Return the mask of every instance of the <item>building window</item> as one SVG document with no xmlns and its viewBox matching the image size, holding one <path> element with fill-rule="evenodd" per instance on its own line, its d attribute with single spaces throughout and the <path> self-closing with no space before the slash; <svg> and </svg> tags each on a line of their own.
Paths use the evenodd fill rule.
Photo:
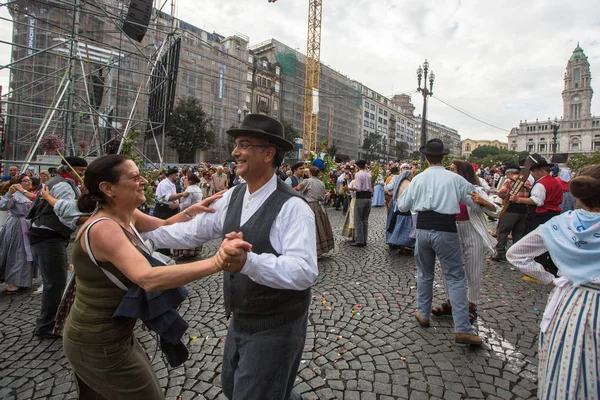
<svg viewBox="0 0 600 400">
<path fill-rule="evenodd" d="M 370 124 L 370 128 L 373 129 L 374 129 L 374 123 L 371 122 Z"/>
<path fill-rule="evenodd" d="M 280 68 L 278 65 L 276 68 L 276 75 L 280 75 Z"/>
<path fill-rule="evenodd" d="M 378 117 L 378 122 L 380 123 L 384 122 L 383 121 L 382 117 Z"/>
<path fill-rule="evenodd" d="M 535 151 L 535 145 L 533 144 L 528 144 L 528 150 L 526 150 L 530 153 L 534 153 Z"/>
<path fill-rule="evenodd" d="M 571 139 L 570 147 L 570 151 L 580 151 L 581 148 L 580 143 L 580 139 L 577 137 L 575 137 Z"/>
<path fill-rule="evenodd" d="M 275 92 L 278 93 L 280 92 L 280 84 L 281 83 L 277 82 L 275 84 Z"/>
<path fill-rule="evenodd" d="M 383 124 L 386 125 L 387 125 L 388 121 L 387 120 L 383 120 Z"/>
<path fill-rule="evenodd" d="M 383 109 L 381 108 L 379 108 L 378 111 L 380 114 L 383 114 Z"/>
<path fill-rule="evenodd" d="M 539 144 L 539 152 L 542 153 L 546 152 L 547 147 L 545 143 L 543 144 Z"/>
<path fill-rule="evenodd" d="M 387 128 L 383 128 L 383 133 L 386 134 L 387 134 Z"/>
<path fill-rule="evenodd" d="M 365 108 L 368 109 L 369 109 L 369 105 L 370 106 L 368 101 L 365 101 Z"/>
<path fill-rule="evenodd" d="M 465 146 L 465 152 L 471 152 L 471 144 L 469 143 L 468 142 Z"/>
<path fill-rule="evenodd" d="M 365 120 L 364 122 L 364 126 L 367 127 L 369 127 L 369 121 Z"/>
<path fill-rule="evenodd" d="M 375 111 L 375 105 L 373 104 L 371 104 L 371 110 L 374 111 Z"/>
<path fill-rule="evenodd" d="M 370 119 L 373 120 L 375 119 L 375 116 L 372 112 L 370 115 Z"/>
<path fill-rule="evenodd" d="M 368 111 L 364 111 L 364 116 L 365 118 L 369 118 L 370 113 Z"/>
<path fill-rule="evenodd" d="M 596 141 L 594 142 L 593 143 L 593 150 L 600 150 L 600 141 Z"/>
<path fill-rule="evenodd" d="M 252 72 L 248 72 L 247 75 L 247 80 L 248 82 L 252 82 L 253 80 L 253 76 Z"/>
</svg>

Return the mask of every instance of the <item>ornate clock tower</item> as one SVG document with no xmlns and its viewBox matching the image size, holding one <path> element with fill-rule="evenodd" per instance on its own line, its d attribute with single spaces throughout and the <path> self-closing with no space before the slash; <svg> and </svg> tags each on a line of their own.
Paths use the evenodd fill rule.
<svg viewBox="0 0 600 400">
<path fill-rule="evenodd" d="M 563 100 L 563 120 L 570 121 L 575 121 L 589 118 L 591 115 L 591 104 L 593 92 L 591 85 L 591 80 L 590 65 L 586 56 L 578 44 L 567 64 L 564 80 L 565 84 L 562 94 Z"/>
</svg>

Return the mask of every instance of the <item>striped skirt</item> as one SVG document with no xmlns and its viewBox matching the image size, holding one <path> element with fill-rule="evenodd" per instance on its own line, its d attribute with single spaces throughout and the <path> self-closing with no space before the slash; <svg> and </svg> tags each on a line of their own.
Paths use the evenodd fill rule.
<svg viewBox="0 0 600 400">
<path fill-rule="evenodd" d="M 569 288 L 562 299 L 546 332 L 540 334 L 539 348 L 538 399 L 600 399 L 600 316 L 600 285 L 587 284 L 582 286 Z"/>
</svg>

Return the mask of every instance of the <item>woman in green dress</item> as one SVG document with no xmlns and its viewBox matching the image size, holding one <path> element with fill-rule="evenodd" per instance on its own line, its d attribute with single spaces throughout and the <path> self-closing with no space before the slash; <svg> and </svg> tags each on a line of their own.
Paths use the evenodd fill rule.
<svg viewBox="0 0 600 400">
<path fill-rule="evenodd" d="M 76 275 L 77 293 L 66 323 L 63 335 L 63 347 L 74 374 L 78 389 L 79 399 L 108 399 L 112 400 L 129 399 L 164 399 L 164 394 L 147 356 L 135 338 L 133 332 L 136 320 L 132 318 L 126 326 L 119 327 L 112 321 L 112 316 L 126 292 L 116 284 L 114 278 L 128 288 L 135 284 L 149 292 L 174 288 L 218 272 L 224 269 L 241 269 L 251 246 L 242 240 L 240 235 L 224 240 L 216 255 L 210 259 L 169 267 L 152 268 L 143 252 L 147 252 L 139 238 L 139 233 L 155 229 L 160 225 L 184 221 L 197 216 L 186 213 L 180 213 L 165 221 L 143 214 L 136 208 L 145 201 L 144 187 L 147 183 L 134 162 L 122 155 L 108 155 L 97 159 L 88 166 L 84 180 L 88 192 L 78 199 L 78 207 L 83 212 L 96 211 L 81 228 L 74 244 L 72 258 Z"/>
</svg>

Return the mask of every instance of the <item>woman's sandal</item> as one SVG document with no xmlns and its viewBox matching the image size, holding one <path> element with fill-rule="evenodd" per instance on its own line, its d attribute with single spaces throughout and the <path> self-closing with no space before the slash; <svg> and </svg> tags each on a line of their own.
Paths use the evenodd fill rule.
<svg viewBox="0 0 600 400">
<path fill-rule="evenodd" d="M 445 303 L 442 303 L 438 306 L 434 306 L 432 309 L 431 314 L 435 316 L 453 315 L 452 314 L 452 309 L 451 305 L 447 302 L 443 302 Z"/>
</svg>

